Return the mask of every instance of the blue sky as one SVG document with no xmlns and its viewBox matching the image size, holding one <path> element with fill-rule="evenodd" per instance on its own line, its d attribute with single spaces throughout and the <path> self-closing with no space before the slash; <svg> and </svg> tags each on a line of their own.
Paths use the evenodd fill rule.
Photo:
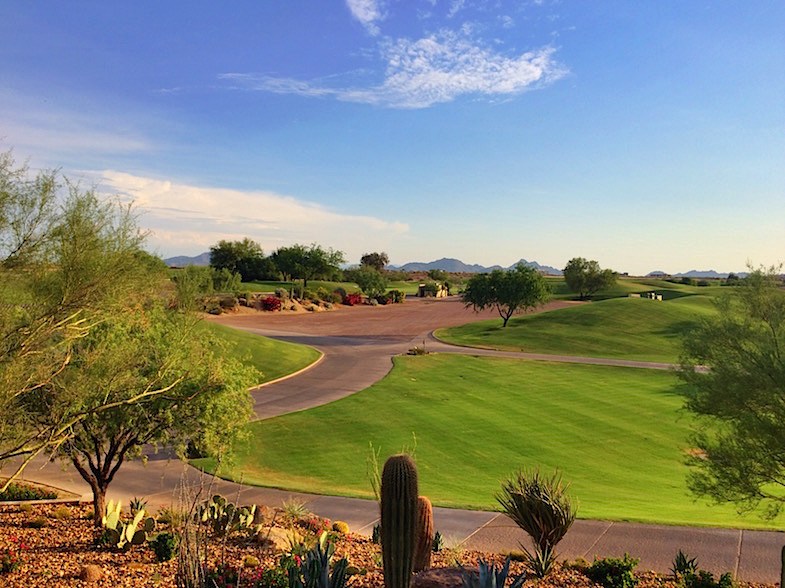
<svg viewBox="0 0 785 588">
<path fill-rule="evenodd" d="M 316 242 L 345 251 L 351 263 L 368 251 L 387 251 L 393 264 L 455 256 L 468 263 L 507 265 L 522 258 L 560 267 L 576 255 L 598 260 L 602 266 L 632 273 L 702 269 L 730 271 L 785 261 L 785 4 L 781 1 L 695 1 L 285 0 L 206 2 L 3 0 L 0 9 L 0 144 L 36 167 L 59 167 L 68 175 L 137 203 L 152 248 L 164 256 L 201 253 L 220 239 L 254 238 L 269 252 L 282 245 Z"/>
</svg>

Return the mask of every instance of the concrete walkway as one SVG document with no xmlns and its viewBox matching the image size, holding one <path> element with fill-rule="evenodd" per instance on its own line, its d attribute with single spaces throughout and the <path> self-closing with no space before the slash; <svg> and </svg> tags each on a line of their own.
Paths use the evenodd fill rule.
<svg viewBox="0 0 785 588">
<path fill-rule="evenodd" d="M 294 377 L 281 380 L 252 390 L 257 418 L 262 419 L 319 406 L 365 389 L 385 376 L 392 367 L 392 357 L 418 345 L 432 351 L 524 359 L 596 364 L 653 369 L 672 369 L 668 364 L 507 352 L 451 346 L 435 340 L 431 335 L 432 327 L 413 336 L 413 331 L 398 333 L 350 332 L 339 336 L 282 329 L 287 324 L 282 321 L 271 328 L 234 321 L 227 324 L 261 335 L 313 346 L 325 355 L 311 368 Z M 576 522 L 559 547 L 560 556 L 571 559 L 582 557 L 590 560 L 595 556 L 620 556 L 627 552 L 641 559 L 640 568 L 667 574 L 678 549 L 698 559 L 701 567 L 717 574 L 730 571 L 740 580 L 773 583 L 779 580 L 781 547 L 785 544 L 785 534 L 778 532 L 667 526 L 603 521 L 580 520 Z M 331 519 L 347 521 L 353 531 L 368 534 L 378 519 L 378 507 L 373 501 L 298 493 L 243 485 L 202 477 L 197 470 L 178 462 L 152 455 L 147 466 L 133 461 L 123 465 L 110 489 L 110 498 L 126 501 L 135 496 L 146 496 L 152 505 L 165 505 L 177 500 L 178 487 L 183 480 L 194 487 L 204 486 L 205 497 L 217 492 L 235 501 L 276 506 L 289 499 L 303 501 L 313 512 Z M 499 513 L 435 508 L 435 526 L 452 544 L 471 549 L 502 552 L 516 549 L 529 540 L 509 519 Z M 28 468 L 25 477 L 82 495 L 89 495 L 89 488 L 74 471 L 40 461 Z"/>
</svg>

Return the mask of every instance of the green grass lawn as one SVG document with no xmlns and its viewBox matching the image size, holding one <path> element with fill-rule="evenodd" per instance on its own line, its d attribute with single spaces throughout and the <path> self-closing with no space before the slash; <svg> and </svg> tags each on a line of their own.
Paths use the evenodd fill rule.
<svg viewBox="0 0 785 588">
<path fill-rule="evenodd" d="M 694 286 L 670 282 L 665 280 L 653 278 L 629 278 L 625 277 L 619 279 L 613 287 L 607 290 L 601 291 L 591 298 L 596 301 L 627 296 L 631 293 L 638 293 L 655 292 L 663 295 L 665 300 L 692 295 L 715 296 L 723 292 L 727 292 L 729 288 L 720 286 L 717 282 L 710 282 L 710 286 Z M 577 300 L 577 295 L 569 290 L 563 278 L 559 277 L 549 277 L 545 279 L 551 287 L 552 298 L 560 300 Z"/>
<path fill-rule="evenodd" d="M 201 321 L 197 327 L 211 331 L 228 344 L 228 355 L 254 366 L 263 374 L 263 379 L 259 383 L 264 383 L 295 372 L 309 365 L 318 359 L 320 354 L 316 349 L 303 345 L 280 341 L 235 329 L 207 321 Z"/>
<path fill-rule="evenodd" d="M 782 528 L 783 518 L 768 524 L 756 517 L 742 518 L 730 506 L 710 506 L 691 497 L 686 489 L 683 459 L 691 423 L 690 415 L 680 410 L 682 400 L 675 377 L 670 372 L 445 355 L 396 358 L 394 370 L 385 379 L 365 391 L 322 407 L 250 424 L 248 441 L 234 453 L 232 467 L 224 466 L 220 475 L 248 483 L 316 493 L 372 497 L 365 468 L 370 443 L 382 449 L 382 459 L 415 441 L 421 494 L 429 496 L 436 505 L 495 510 L 495 496 L 501 480 L 520 467 L 560 468 L 579 504 L 578 517 L 677 524 Z M 195 465 L 214 467 L 208 459 Z"/>
<path fill-rule="evenodd" d="M 681 338 L 687 334 L 700 318 L 715 313 L 711 296 L 696 296 L 679 297 L 662 302 L 645 299 L 623 298 L 603 300 L 538 314 L 512 318 L 505 329 L 500 319 L 472 323 L 452 328 L 436 330 L 436 337 L 453 344 L 531 352 L 666 362 L 677 362 L 679 354 Z"/>
</svg>

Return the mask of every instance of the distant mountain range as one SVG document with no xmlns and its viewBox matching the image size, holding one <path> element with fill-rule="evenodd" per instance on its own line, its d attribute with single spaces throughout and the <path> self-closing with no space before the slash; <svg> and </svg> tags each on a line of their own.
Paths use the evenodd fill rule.
<svg viewBox="0 0 785 588">
<path fill-rule="evenodd" d="M 486 273 L 498 269 L 509 269 L 520 263 L 533 268 L 547 275 L 561 276 L 563 272 L 550 266 L 542 265 L 535 261 L 529 261 L 522 259 L 507 268 L 497 265 L 488 267 L 475 264 L 470 265 L 453 258 L 444 258 L 426 263 L 420 262 L 413 262 L 405 264 L 401 266 L 389 266 L 403 271 L 418 271 L 441 270 L 453 273 Z"/>
<path fill-rule="evenodd" d="M 520 263 L 533 268 L 547 275 L 559 276 L 563 275 L 562 270 L 546 265 L 542 265 L 535 261 L 528 261 L 522 258 L 517 262 L 506 268 L 499 265 L 494 265 L 488 267 L 476 264 L 467 264 L 457 259 L 451 258 L 443 258 L 429 262 L 412 262 L 399 266 L 389 265 L 388 269 L 396 269 L 409 272 L 422 272 L 437 269 L 453 273 L 485 273 L 498 269 L 509 269 Z M 686 277 L 700 279 L 723 279 L 728 277 L 729 273 L 724 273 L 713 270 L 692 270 L 684 273 L 670 274 L 663 271 L 653 271 L 645 276 L 650 278 L 665 277 Z M 188 265 L 205 266 L 209 265 L 210 253 L 206 252 L 192 257 L 186 256 L 176 256 L 163 260 L 167 265 L 173 267 L 184 267 Z M 732 272 L 741 279 L 746 276 L 748 272 Z"/>
<path fill-rule="evenodd" d="M 164 262 L 171 267 L 184 267 L 189 265 L 202 266 L 208 266 L 210 261 L 210 252 L 205 252 L 194 257 L 182 256 L 177 256 L 165 259 Z"/>
<path fill-rule="evenodd" d="M 654 271 L 649 273 L 646 277 L 664 277 L 668 276 L 673 277 L 684 277 L 702 279 L 724 279 L 728 277 L 729 273 L 716 272 L 715 270 L 693 270 L 683 273 L 669 274 L 662 271 Z M 738 278 L 743 278 L 747 276 L 748 272 L 733 272 Z"/>
</svg>

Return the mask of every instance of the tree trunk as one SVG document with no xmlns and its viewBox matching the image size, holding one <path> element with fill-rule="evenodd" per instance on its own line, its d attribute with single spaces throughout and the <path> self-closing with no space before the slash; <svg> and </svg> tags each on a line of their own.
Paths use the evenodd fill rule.
<svg viewBox="0 0 785 588">
<path fill-rule="evenodd" d="M 97 482 L 93 483 L 90 483 L 93 494 L 93 504 L 94 512 L 93 521 L 96 528 L 102 527 L 102 519 L 106 512 L 106 488 L 101 487 Z"/>
</svg>

